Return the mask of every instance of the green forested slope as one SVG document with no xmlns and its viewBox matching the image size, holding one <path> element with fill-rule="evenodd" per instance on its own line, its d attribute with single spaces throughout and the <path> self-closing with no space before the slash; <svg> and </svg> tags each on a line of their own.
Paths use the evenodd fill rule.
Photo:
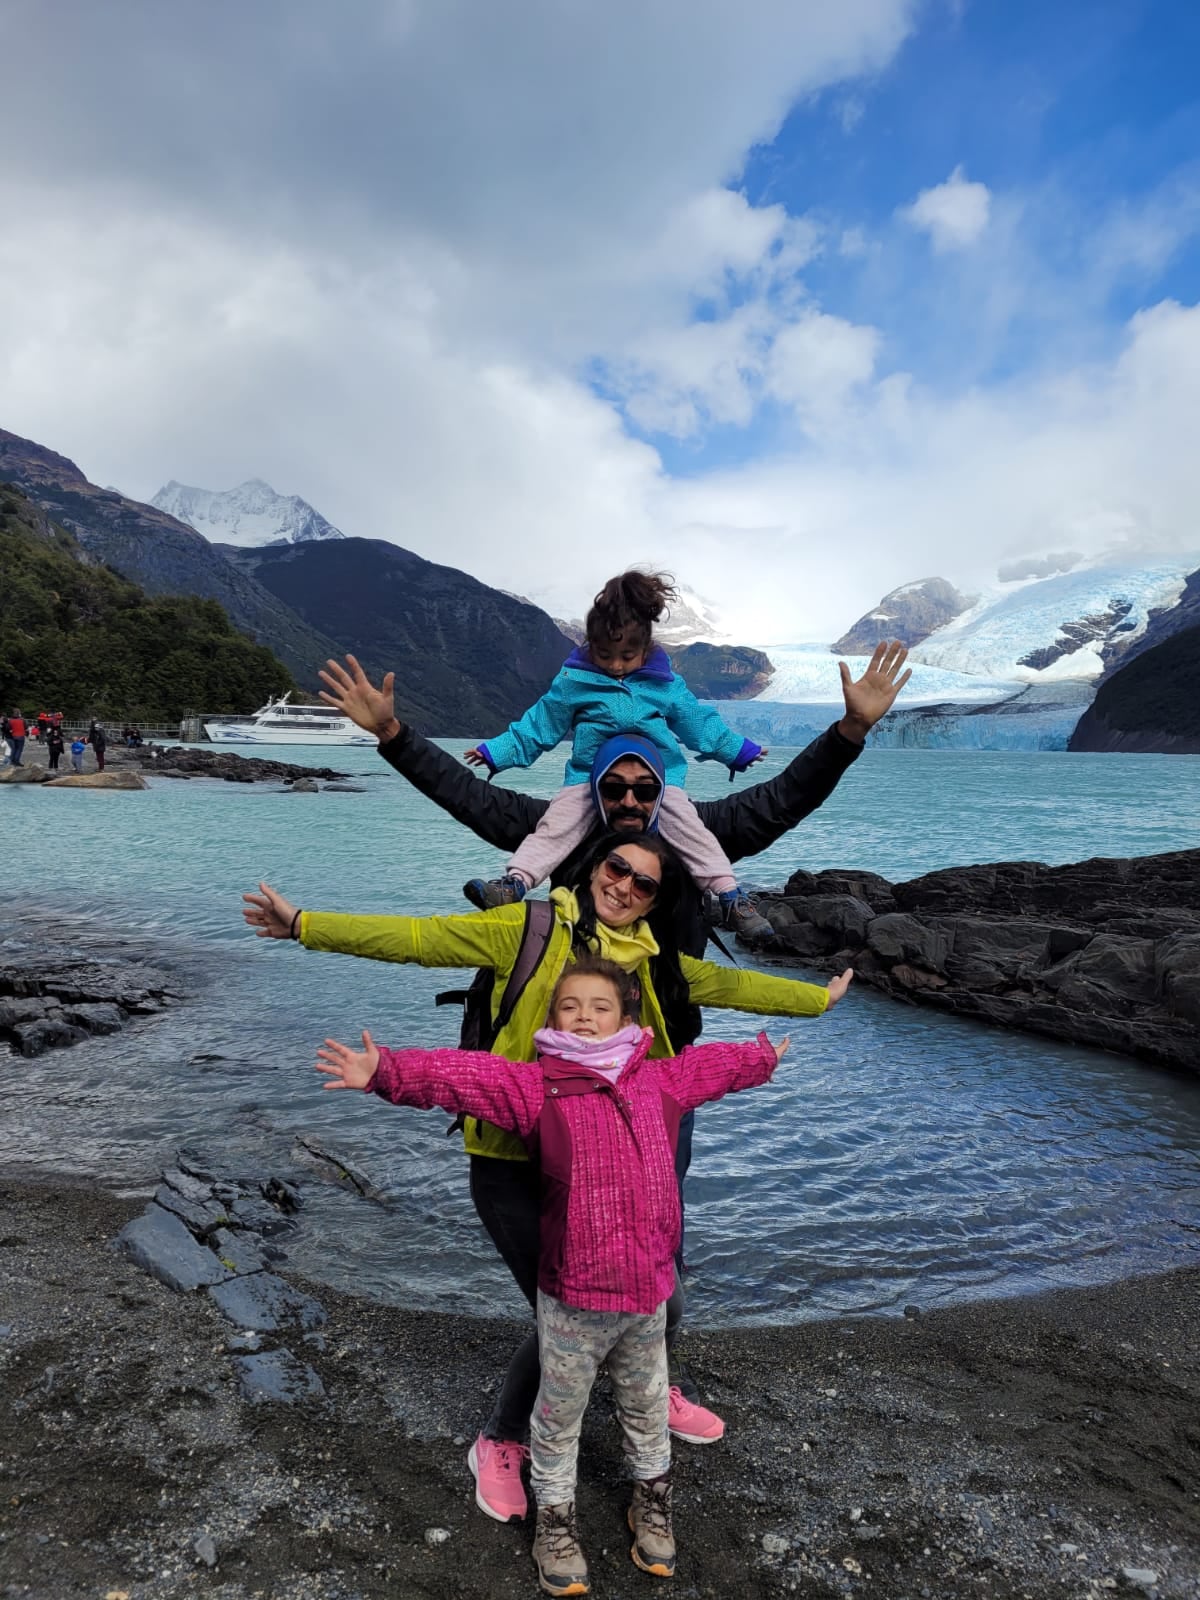
<svg viewBox="0 0 1200 1600">
<path fill-rule="evenodd" d="M 147 723 L 176 720 L 187 708 L 211 712 L 246 712 L 258 708 L 268 696 L 293 686 L 290 675 L 268 650 L 235 631 L 218 602 L 187 597 L 152 598 L 103 567 L 88 564 L 78 544 L 11 485 L 0 485 L 0 706 L 9 711 L 18 705 L 30 715 L 40 709 L 61 710 L 68 716 L 130 717 Z"/>
</svg>

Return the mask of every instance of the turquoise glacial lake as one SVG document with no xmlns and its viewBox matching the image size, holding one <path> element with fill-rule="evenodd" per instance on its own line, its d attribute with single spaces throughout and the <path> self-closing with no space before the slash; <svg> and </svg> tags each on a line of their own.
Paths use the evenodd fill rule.
<svg viewBox="0 0 1200 1600">
<path fill-rule="evenodd" d="M 311 1062 L 325 1035 L 352 1040 L 364 1025 L 387 1044 L 453 1042 L 456 1013 L 432 1006 L 446 975 L 325 955 L 253 939 L 240 922 L 240 894 L 262 877 L 310 908 L 415 914 L 464 912 L 463 879 L 496 870 L 501 858 L 425 801 L 369 750 L 290 750 L 287 758 L 351 772 L 365 793 L 297 795 L 267 787 L 159 780 L 144 794 L 0 789 L 0 833 L 7 875 L 0 943 L 35 946 L 51 930 L 73 944 L 149 956 L 177 972 L 189 998 L 164 1016 L 35 1061 L 0 1058 L 0 1169 L 10 1174 L 88 1176 L 121 1193 L 146 1193 L 179 1146 L 191 1146 L 248 1172 L 272 1171 L 305 1184 L 300 1226 L 287 1242 L 291 1266 L 316 1280 L 393 1303 L 478 1313 L 522 1313 L 524 1307 L 470 1208 L 466 1162 L 442 1115 L 396 1110 L 365 1096 L 323 1092 Z M 687 1193 L 691 1318 L 709 1324 L 876 1312 L 1105 1281 L 1200 1260 L 1200 1079 L 905 1007 L 861 989 L 826 1019 L 793 1024 L 793 1051 L 773 1084 L 700 1111 Z M 780 886 L 794 868 L 865 867 L 898 881 L 946 865 L 1007 859 L 1072 860 L 1196 847 L 1200 833 L 1200 758 L 868 749 L 824 808 L 744 869 L 749 884 Z M 300 1140 L 314 1141 L 370 1178 L 382 1198 L 374 1202 L 315 1178 Z M 756 1030 L 754 1018 L 708 1012 L 706 1035 L 737 1038 Z M 549 796 L 561 777 L 561 759 L 507 781 Z M 696 767 L 694 796 L 728 793 L 723 774 Z M 794 752 L 774 749 L 762 775 L 778 770 Z"/>
</svg>

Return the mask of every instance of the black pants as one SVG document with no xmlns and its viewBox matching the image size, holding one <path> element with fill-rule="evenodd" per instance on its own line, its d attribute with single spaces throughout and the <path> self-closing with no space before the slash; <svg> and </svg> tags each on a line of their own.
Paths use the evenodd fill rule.
<svg viewBox="0 0 1200 1600">
<path fill-rule="evenodd" d="M 540 1239 L 540 1173 L 536 1163 L 470 1156 L 470 1190 L 476 1212 L 526 1300 L 536 1312 Z M 490 1439 L 521 1442 L 527 1437 L 530 1419 L 540 1382 L 540 1363 L 536 1326 L 516 1348 L 492 1412 L 482 1431 Z M 675 1289 L 667 1305 L 666 1345 L 669 1351 L 678 1336 L 686 1303 L 680 1275 L 681 1261 L 677 1258 Z M 682 1186 L 691 1154 L 693 1114 L 688 1112 L 681 1122 L 676 1164 L 682 1210 Z"/>
</svg>

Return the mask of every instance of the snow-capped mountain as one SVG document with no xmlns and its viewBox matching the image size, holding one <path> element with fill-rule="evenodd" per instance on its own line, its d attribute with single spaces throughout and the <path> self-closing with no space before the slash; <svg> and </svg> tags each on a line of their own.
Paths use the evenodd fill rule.
<svg viewBox="0 0 1200 1600">
<path fill-rule="evenodd" d="M 933 577 L 905 584 L 887 594 L 877 606 L 858 620 L 832 647 L 837 654 L 871 652 L 880 638 L 896 639 L 910 647 L 922 641 L 935 631 L 957 619 L 976 603 L 977 596 L 964 596 L 944 579 Z"/>
<path fill-rule="evenodd" d="M 171 481 L 157 492 L 150 504 L 187 524 L 213 543 L 227 543 L 248 548 L 322 540 L 341 539 L 347 537 L 300 497 L 280 495 L 262 479 L 251 479 L 228 491 L 212 491 Z"/>
<path fill-rule="evenodd" d="M 1144 564 L 1109 562 L 1005 586 L 982 596 L 968 612 L 935 631 L 913 649 L 912 658 L 929 667 L 994 679 L 1030 683 L 1098 679 L 1111 652 L 1143 631 L 1153 610 L 1173 606 L 1183 592 L 1188 572 L 1198 564 L 1194 555 L 1189 558 L 1146 558 Z"/>
</svg>

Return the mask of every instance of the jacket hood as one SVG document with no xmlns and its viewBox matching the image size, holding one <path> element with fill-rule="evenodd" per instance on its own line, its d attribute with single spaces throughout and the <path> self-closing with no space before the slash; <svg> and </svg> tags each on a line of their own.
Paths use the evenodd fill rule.
<svg viewBox="0 0 1200 1600">
<path fill-rule="evenodd" d="M 644 665 L 628 675 L 631 678 L 645 678 L 667 682 L 674 677 L 669 656 L 661 645 L 652 645 Z M 607 676 L 591 659 L 586 644 L 574 649 L 564 663 L 564 668 L 589 671 Z"/>
<path fill-rule="evenodd" d="M 665 778 L 665 770 L 661 754 L 653 742 L 638 734 L 625 733 L 612 736 L 600 746 L 593 760 L 590 785 L 597 813 L 603 820 L 604 812 L 598 785 L 615 764 L 626 758 L 634 758 L 647 767 L 659 782 L 660 792 L 648 821 L 646 831 L 657 832 Z"/>
</svg>

